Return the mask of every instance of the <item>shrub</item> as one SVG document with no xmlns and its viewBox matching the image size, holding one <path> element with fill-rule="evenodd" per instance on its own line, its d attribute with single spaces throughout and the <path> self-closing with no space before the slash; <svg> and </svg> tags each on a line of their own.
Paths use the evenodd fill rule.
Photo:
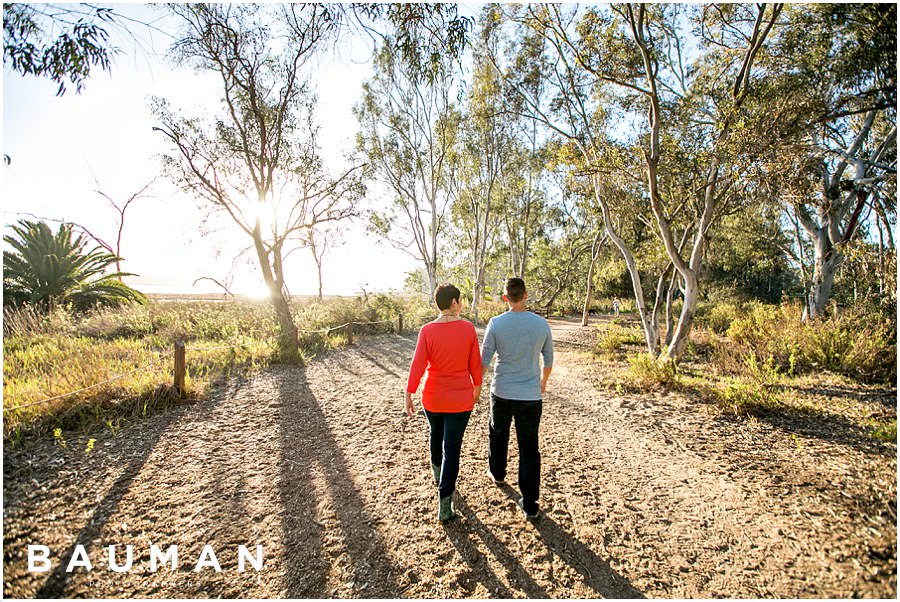
<svg viewBox="0 0 900 602">
<path fill-rule="evenodd" d="M 47 311 L 41 311 L 31 305 L 26 304 L 18 307 L 6 306 L 3 310 L 3 327 L 4 339 L 12 337 L 16 338 L 29 339 L 35 336 L 49 334 L 65 334 L 73 331 L 75 324 L 71 311 L 65 307 L 57 307 Z"/>
<path fill-rule="evenodd" d="M 743 381 L 733 380 L 727 384 L 725 388 L 717 391 L 718 401 L 718 406 L 724 413 L 739 417 L 758 414 L 779 407 L 779 398 L 765 383 L 753 381 Z"/>
<path fill-rule="evenodd" d="M 742 313 L 741 307 L 737 304 L 732 302 L 724 302 L 709 306 L 702 303 L 698 308 L 696 318 L 698 325 L 704 326 L 710 330 L 718 334 L 725 334 Z"/>
<path fill-rule="evenodd" d="M 747 312 L 733 321 L 727 332 L 729 341 L 721 345 L 717 353 L 717 361 L 727 370 L 735 372 L 744 367 L 751 353 L 757 358 L 765 358 L 784 373 L 793 374 L 826 370 L 867 381 L 890 382 L 896 379 L 896 328 L 894 324 L 880 320 L 878 315 L 864 311 L 849 310 L 843 314 L 806 323 L 801 320 L 802 309 L 798 303 L 786 303 L 779 306 L 757 304 L 751 305 Z"/>
<path fill-rule="evenodd" d="M 609 354 L 617 352 L 626 344 L 640 344 L 644 343 L 644 338 L 643 334 L 639 328 L 629 327 L 623 327 L 620 323 L 615 322 L 604 325 L 597 325 L 598 330 L 595 348 L 596 352 Z"/>
<path fill-rule="evenodd" d="M 641 353 L 628 358 L 629 362 L 628 378 L 633 387 L 654 389 L 658 388 L 669 389 L 676 387 L 679 383 L 673 362 L 663 362 L 646 353 Z"/>
</svg>

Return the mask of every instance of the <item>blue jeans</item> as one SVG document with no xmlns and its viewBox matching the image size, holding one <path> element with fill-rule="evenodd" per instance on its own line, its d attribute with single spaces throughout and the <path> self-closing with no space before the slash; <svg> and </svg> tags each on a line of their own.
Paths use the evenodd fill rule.
<svg viewBox="0 0 900 602">
<path fill-rule="evenodd" d="M 519 451 L 518 485 L 522 494 L 524 511 L 535 514 L 538 510 L 537 500 L 539 496 L 541 459 L 539 448 L 539 428 L 542 411 L 542 400 L 507 400 L 492 394 L 491 401 L 489 429 L 489 465 L 492 475 L 499 480 L 504 480 L 506 476 L 508 457 L 508 446 L 511 424 L 515 419 L 516 433 Z"/>
<path fill-rule="evenodd" d="M 431 463 L 441 467 L 440 480 L 438 485 L 440 498 L 445 498 L 451 495 L 454 491 L 459 472 L 459 467 L 462 439 L 470 417 L 471 411 L 452 413 L 431 412 L 424 410 L 430 426 L 430 435 L 429 439 Z"/>
</svg>

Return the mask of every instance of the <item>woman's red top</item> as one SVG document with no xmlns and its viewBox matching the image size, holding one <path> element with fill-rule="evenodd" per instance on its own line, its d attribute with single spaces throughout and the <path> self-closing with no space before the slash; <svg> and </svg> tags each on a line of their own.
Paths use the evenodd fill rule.
<svg viewBox="0 0 900 602">
<path fill-rule="evenodd" d="M 482 371 L 480 349 L 474 325 L 465 319 L 447 322 L 431 322 L 422 327 L 419 333 L 415 353 L 411 363 L 406 391 L 410 393 L 416 393 L 423 374 L 427 373 L 422 396 L 423 407 L 430 412 L 460 412 L 471 411 L 474 406 L 473 389 L 482 384 Z"/>
</svg>

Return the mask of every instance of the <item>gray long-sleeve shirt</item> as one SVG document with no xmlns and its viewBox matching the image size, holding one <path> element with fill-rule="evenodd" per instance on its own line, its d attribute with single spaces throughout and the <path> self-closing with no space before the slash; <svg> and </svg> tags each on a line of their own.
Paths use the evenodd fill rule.
<svg viewBox="0 0 900 602">
<path fill-rule="evenodd" d="M 491 389 L 492 394 L 505 399 L 518 400 L 538 400 L 542 398 L 540 389 L 541 371 L 540 358 L 543 357 L 543 368 L 551 367 L 553 363 L 553 351 L 551 330 L 545 319 L 531 312 L 508 312 L 490 319 L 485 332 L 481 353 L 483 367 L 489 366 L 495 353 L 497 358 Z"/>
</svg>

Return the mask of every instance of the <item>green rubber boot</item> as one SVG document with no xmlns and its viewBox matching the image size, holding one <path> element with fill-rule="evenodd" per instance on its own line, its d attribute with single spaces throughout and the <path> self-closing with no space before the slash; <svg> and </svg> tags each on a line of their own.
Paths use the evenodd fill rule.
<svg viewBox="0 0 900 602">
<path fill-rule="evenodd" d="M 435 484 L 439 484 L 440 479 L 441 467 L 442 466 L 434 465 L 432 463 L 432 469 L 434 477 L 434 480 Z"/>
<path fill-rule="evenodd" d="M 454 510 L 452 506 L 452 495 L 445 498 L 440 498 L 439 505 L 439 510 L 438 517 L 441 522 L 445 522 L 454 518 L 455 516 Z"/>
</svg>

